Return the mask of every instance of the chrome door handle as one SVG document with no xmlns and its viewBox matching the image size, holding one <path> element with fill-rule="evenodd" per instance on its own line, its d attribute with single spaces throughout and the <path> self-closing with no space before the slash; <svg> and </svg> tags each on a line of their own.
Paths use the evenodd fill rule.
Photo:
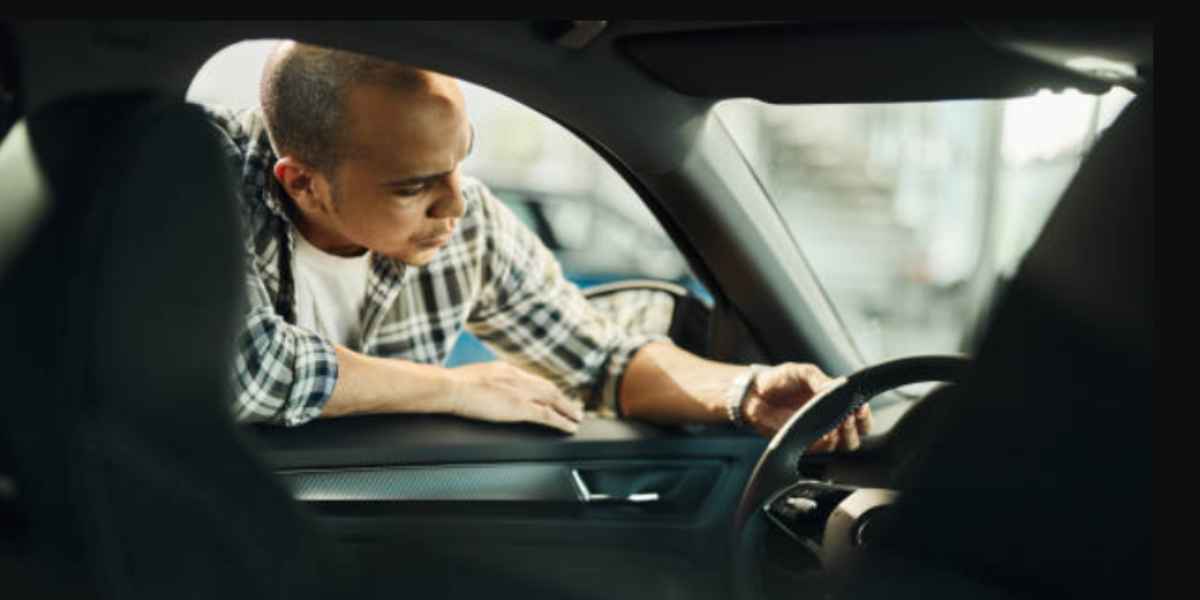
<svg viewBox="0 0 1200 600">
<path fill-rule="evenodd" d="M 571 475 L 575 490 L 581 502 L 588 503 L 631 503 L 638 504 L 658 501 L 660 498 L 658 493 L 653 492 L 632 494 L 624 497 L 591 493 L 579 473 L 577 469 L 571 469 Z"/>
</svg>

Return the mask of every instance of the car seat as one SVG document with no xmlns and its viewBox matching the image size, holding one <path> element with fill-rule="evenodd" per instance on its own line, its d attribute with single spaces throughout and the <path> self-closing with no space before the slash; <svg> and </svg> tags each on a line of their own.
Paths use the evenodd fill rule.
<svg viewBox="0 0 1200 600">
<path fill-rule="evenodd" d="M 23 201 L 45 207 L 0 275 L 0 331 L 5 332 L 2 362 L 8 375 L 0 424 L 0 474 L 4 474 L 4 545 L 9 572 L 22 575 L 5 597 L 60 595 L 126 598 L 291 598 L 353 596 L 353 574 L 312 520 L 255 456 L 230 415 L 232 347 L 241 296 L 241 245 L 235 222 L 235 184 L 210 125 L 196 107 L 146 94 L 76 97 L 45 106 L 11 129 L 0 152 L 0 173 L 6 174 L 5 202 Z"/>
<path fill-rule="evenodd" d="M 1155 386 L 1157 300 L 1154 249 L 1154 98 L 1151 89 L 1143 90 L 1091 149 L 1041 234 L 995 306 L 968 381 L 940 398 L 930 414 L 939 422 L 900 486 L 907 494 L 884 525 L 872 558 L 850 575 L 839 597 L 981 597 L 987 594 L 1052 598 L 1144 597 L 1151 587 L 1152 454 Z"/>
</svg>

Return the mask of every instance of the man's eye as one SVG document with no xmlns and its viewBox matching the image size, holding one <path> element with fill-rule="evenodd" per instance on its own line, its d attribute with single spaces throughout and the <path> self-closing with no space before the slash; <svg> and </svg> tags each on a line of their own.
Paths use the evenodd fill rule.
<svg viewBox="0 0 1200 600">
<path fill-rule="evenodd" d="M 426 190 L 427 186 L 428 185 L 422 184 L 410 186 L 393 188 L 393 193 L 399 196 L 414 196 L 419 194 Z"/>
</svg>

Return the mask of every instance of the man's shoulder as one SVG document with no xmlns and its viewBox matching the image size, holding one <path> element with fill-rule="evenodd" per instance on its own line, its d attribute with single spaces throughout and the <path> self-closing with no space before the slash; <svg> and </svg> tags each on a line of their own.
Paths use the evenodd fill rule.
<svg viewBox="0 0 1200 600">
<path fill-rule="evenodd" d="M 279 212 L 274 207 L 269 188 L 272 180 L 268 172 L 274 161 L 274 156 L 265 132 L 265 122 L 258 107 L 234 108 L 217 104 L 197 104 L 205 116 L 221 135 L 226 154 L 236 178 L 238 203 L 242 218 L 243 233 L 249 246 L 258 254 L 270 251 L 272 239 L 270 232 L 274 231 Z"/>
<path fill-rule="evenodd" d="M 461 192 L 465 201 L 469 206 L 476 205 L 489 201 L 491 194 L 490 189 L 481 181 L 473 176 L 463 175 L 461 178 Z"/>
<path fill-rule="evenodd" d="M 259 107 L 235 108 L 217 104 L 197 104 L 208 120 L 222 135 L 227 148 L 227 153 L 243 162 L 261 162 L 273 153 L 266 132 L 265 123 Z"/>
<path fill-rule="evenodd" d="M 196 104 L 211 125 L 221 134 L 225 143 L 233 148 L 239 149 L 244 145 L 247 138 L 244 127 L 240 121 L 237 110 L 223 105 L 198 103 Z"/>
<path fill-rule="evenodd" d="M 461 176 L 460 190 L 465 204 L 465 212 L 464 217 L 465 221 L 480 225 L 484 225 L 494 222 L 497 217 L 497 205 L 502 204 L 492 193 L 489 187 L 477 178 L 466 175 Z"/>
<path fill-rule="evenodd" d="M 480 218 L 493 221 L 497 219 L 505 220 L 512 216 L 511 211 L 506 202 L 495 194 L 491 187 L 475 177 L 463 175 L 461 179 L 461 190 L 468 212 L 473 210 L 479 213 Z"/>
<path fill-rule="evenodd" d="M 463 241 L 477 240 L 485 242 L 490 250 L 496 252 L 494 258 L 525 256 L 526 258 L 540 254 L 543 244 L 529 224 L 512 208 L 504 198 L 494 193 L 490 187 L 479 179 L 463 175 L 461 181 L 461 191 L 466 209 L 462 221 Z"/>
<path fill-rule="evenodd" d="M 461 182 L 461 191 L 466 209 L 463 224 L 473 228 L 477 227 L 481 236 L 493 238 L 502 238 L 501 242 L 505 245 L 516 244 L 526 244 L 528 240 L 525 234 L 528 227 L 506 202 L 495 194 L 489 186 L 478 179 L 463 175 Z M 528 235 L 535 235 L 529 230 Z"/>
<path fill-rule="evenodd" d="M 258 107 L 236 108 L 221 104 L 207 103 L 196 103 L 197 106 L 214 126 L 226 133 L 231 137 L 246 139 L 250 137 L 250 133 L 261 120 L 261 114 Z"/>
</svg>

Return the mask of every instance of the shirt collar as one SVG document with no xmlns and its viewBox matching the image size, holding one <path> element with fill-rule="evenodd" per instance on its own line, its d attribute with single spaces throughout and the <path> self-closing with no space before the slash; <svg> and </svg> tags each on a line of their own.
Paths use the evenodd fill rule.
<svg viewBox="0 0 1200 600">
<path fill-rule="evenodd" d="M 246 152 L 247 158 L 244 175 L 259 192 L 262 203 L 273 215 L 293 225 L 293 222 L 284 206 L 282 197 L 283 192 L 273 174 L 274 166 L 278 158 L 271 144 L 260 109 L 254 109 L 249 112 L 247 127 L 248 137 Z"/>
</svg>

